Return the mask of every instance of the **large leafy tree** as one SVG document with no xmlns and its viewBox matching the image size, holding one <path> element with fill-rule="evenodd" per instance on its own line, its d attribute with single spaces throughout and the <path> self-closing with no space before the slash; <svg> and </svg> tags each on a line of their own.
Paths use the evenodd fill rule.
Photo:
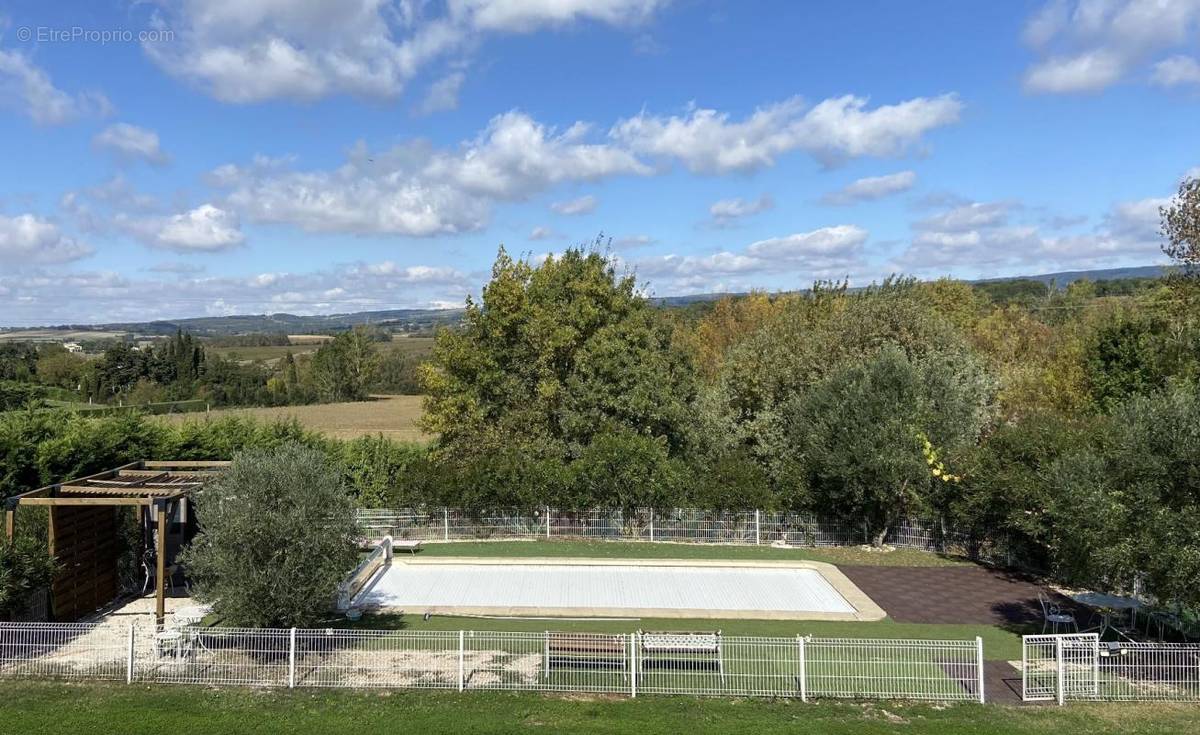
<svg viewBox="0 0 1200 735">
<path fill-rule="evenodd" d="M 437 452 L 441 457 L 468 456 L 518 442 L 569 460 L 580 457 L 598 434 L 619 429 L 662 441 L 676 455 L 688 445 L 691 406 L 695 392 L 695 373 L 687 354 L 674 346 L 672 326 L 638 293 L 633 276 L 618 274 L 612 262 L 594 250 L 573 249 L 537 264 L 511 258 L 501 249 L 480 303 L 468 302 L 463 328 L 441 332 L 422 376 L 427 390 L 425 428 L 439 435 Z"/>
<path fill-rule="evenodd" d="M 948 486 L 960 482 L 955 473 L 936 457 L 948 456 L 977 439 L 986 421 L 991 385 L 981 369 L 969 361 L 931 355 L 914 361 L 895 345 L 885 347 L 876 357 L 846 366 L 792 401 L 787 410 L 783 434 L 790 446 L 796 482 L 805 489 L 809 506 L 856 524 L 865 524 L 875 544 L 881 544 L 888 531 L 908 515 L 927 512 L 941 505 Z"/>
<path fill-rule="evenodd" d="M 1054 530 L 1050 545 L 1060 573 L 1073 582 L 1105 589 L 1131 591 L 1138 582 L 1160 600 L 1200 605 L 1200 481 L 1200 391 L 1193 385 L 1179 385 L 1155 395 L 1135 398 L 1115 410 L 1105 436 L 1090 447 L 1056 461 L 1049 470 L 1054 493 Z"/>
<path fill-rule="evenodd" d="M 310 627 L 321 620 L 332 606 L 339 583 L 354 566 L 357 558 L 357 526 L 342 475 L 322 452 L 290 443 L 274 450 L 247 452 L 236 457 L 229 468 L 197 493 L 195 500 L 202 529 L 180 558 L 195 582 L 196 596 L 213 604 L 216 613 L 230 625 L 250 627 Z"/>
<path fill-rule="evenodd" d="M 1166 239 L 1163 248 L 1164 253 L 1183 266 L 1186 272 L 1192 276 L 1200 276 L 1200 176 L 1187 178 L 1181 182 L 1176 197 L 1166 206 L 1160 209 L 1162 232 Z"/>
</svg>

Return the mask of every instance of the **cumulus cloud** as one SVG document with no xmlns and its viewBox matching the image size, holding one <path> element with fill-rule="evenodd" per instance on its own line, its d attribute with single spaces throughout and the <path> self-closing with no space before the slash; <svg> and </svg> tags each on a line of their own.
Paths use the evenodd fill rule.
<svg viewBox="0 0 1200 735">
<path fill-rule="evenodd" d="M 850 95 L 828 99 L 808 108 L 799 97 L 759 108 L 743 120 L 735 120 L 727 113 L 692 106 L 686 114 L 666 117 L 646 113 L 618 122 L 610 134 L 635 152 L 677 160 L 696 173 L 723 173 L 752 171 L 773 165 L 780 155 L 802 149 L 828 165 L 845 159 L 866 156 L 884 157 L 900 155 L 918 143 L 928 131 L 957 122 L 963 106 L 955 94 L 929 98 L 922 97 L 869 109 L 867 99 Z"/>
<path fill-rule="evenodd" d="M 540 241 L 561 238 L 560 234 L 552 228 L 544 226 L 538 226 L 533 228 L 528 237 L 532 241 Z"/>
<path fill-rule="evenodd" d="M 245 239 L 240 227 L 240 222 L 236 214 L 209 203 L 205 203 L 191 210 L 163 217 L 131 217 L 121 212 L 114 216 L 113 221 L 115 228 L 133 236 L 150 246 L 182 253 L 197 252 L 218 252 L 228 250 L 244 243 Z"/>
<path fill-rule="evenodd" d="M 467 76 L 464 71 L 454 71 L 435 81 L 430 87 L 419 107 L 418 112 L 423 115 L 428 115 L 458 108 L 459 94 Z"/>
<path fill-rule="evenodd" d="M 916 183 L 916 173 L 910 170 L 882 176 L 861 178 L 856 180 L 840 190 L 826 194 L 822 198 L 823 203 L 833 205 L 848 205 L 882 198 L 911 189 Z"/>
<path fill-rule="evenodd" d="M 976 202 L 955 207 L 914 222 L 912 241 L 894 264 L 895 269 L 920 275 L 938 275 L 952 269 L 963 275 L 997 276 L 1011 270 L 1054 270 L 1148 264 L 1161 259 L 1158 209 L 1168 201 L 1165 197 L 1115 203 L 1100 222 L 1088 232 L 1055 235 L 1061 228 L 1052 225 L 1043 231 L 1041 223 L 1021 218 L 1034 213 L 1013 202 Z M 1072 224 L 1082 224 L 1078 218 L 1072 218 Z"/>
<path fill-rule="evenodd" d="M 610 242 L 613 248 L 619 250 L 625 250 L 646 247 L 658 243 L 657 239 L 645 234 L 635 234 L 615 238 Z"/>
<path fill-rule="evenodd" d="M 1165 51 L 1195 42 L 1200 25 L 1200 0 L 1051 0 L 1027 21 L 1023 38 L 1040 58 L 1025 72 L 1024 83 L 1026 91 L 1042 93 L 1074 93 L 1099 91 L 1125 79 L 1135 70 Z M 1160 60 L 1151 79 L 1157 83 L 1168 83 L 1180 72 L 1187 78 L 1186 56 Z"/>
<path fill-rule="evenodd" d="M 8 51 L 0 49 L 0 105 L 9 107 L 25 115 L 37 124 L 48 125 L 62 124 L 84 116 L 105 116 L 112 113 L 112 105 L 103 94 L 93 91 L 71 94 L 56 87 L 48 74 L 24 54 L 16 50 Z"/>
<path fill-rule="evenodd" d="M 649 279 L 651 284 L 673 293 L 689 293 L 727 290 L 738 284 L 750 287 L 763 285 L 754 281 L 762 276 L 787 274 L 800 282 L 839 277 L 861 272 L 865 268 L 864 249 L 869 233 L 863 228 L 853 225 L 837 225 L 753 242 L 739 251 L 725 250 L 706 255 L 665 255 L 640 259 L 628 262 L 640 277 Z"/>
<path fill-rule="evenodd" d="M 723 199 L 713 203 L 709 208 L 712 225 L 719 227 L 727 227 L 739 220 L 774 208 L 774 199 L 768 194 L 764 194 L 753 200 L 747 200 L 740 198 Z"/>
<path fill-rule="evenodd" d="M 1195 58 L 1183 55 L 1175 55 L 1157 63 L 1154 67 L 1151 79 L 1155 84 L 1165 87 L 1172 87 L 1188 85 L 1200 85 L 1200 62 Z"/>
<path fill-rule="evenodd" d="M 332 171 L 294 171 L 273 166 L 223 166 L 210 178 L 230 189 L 227 199 L 234 209 L 255 222 L 292 223 L 306 230 L 429 236 L 476 231 L 487 224 L 494 201 L 520 201 L 560 183 L 597 180 L 621 174 L 646 175 L 653 171 L 630 153 L 610 144 L 588 142 L 588 126 L 579 122 L 562 131 L 542 125 L 523 113 L 511 112 L 495 117 L 478 137 L 452 150 L 439 150 L 422 141 L 408 142 L 382 152 L 370 152 L 361 144 L 352 150 L 345 164 Z"/>
<path fill-rule="evenodd" d="M 163 165 L 169 161 L 169 157 L 161 148 L 159 137 L 156 131 L 121 122 L 109 126 L 93 137 L 93 145 L 99 149 L 109 151 L 121 160 L 142 160 L 152 164 Z"/>
<path fill-rule="evenodd" d="M 598 201 L 596 197 L 592 195 L 586 195 L 570 200 L 552 203 L 550 206 L 553 211 L 559 214 L 570 216 L 588 214 L 594 211 L 598 205 Z"/>
<path fill-rule="evenodd" d="M 169 73 L 188 80 L 222 101 L 244 103 L 280 98 L 313 99 L 340 93 L 383 98 L 395 98 L 420 71 L 441 60 L 459 59 L 488 36 L 501 33 L 526 33 L 587 22 L 629 27 L 648 19 L 667 2 L 663 0 L 455 0 L 442 4 L 397 0 L 308 0 L 296 3 L 271 0 L 187 0 L 160 8 L 153 22 L 176 33 L 170 41 L 144 43 L 145 53 Z M 438 92 L 444 104 L 461 83 L 450 76 Z"/>
<path fill-rule="evenodd" d="M 898 153 L 916 142 L 922 131 L 957 117 L 960 105 L 952 95 L 868 109 L 864 100 L 855 97 L 824 101 L 802 114 L 794 101 L 759 110 L 747 121 L 733 122 L 727 114 L 695 109 L 685 118 L 660 118 L 647 113 L 615 123 L 605 135 L 581 120 L 562 129 L 544 124 L 517 110 L 495 116 L 478 135 L 454 147 L 440 148 L 422 140 L 411 140 L 382 151 L 370 151 L 362 142 L 350 149 L 345 162 L 335 169 L 296 170 L 293 160 L 256 159 L 245 165 L 225 164 L 210 172 L 208 182 L 223 190 L 222 205 L 251 222 L 290 224 L 309 231 L 426 237 L 478 231 L 486 226 L 496 203 L 522 201 L 562 184 L 598 181 L 619 176 L 651 176 L 668 171 L 675 162 L 694 170 L 730 171 L 773 163 L 776 156 L 801 147 L 821 157 Z M 581 214 L 593 209 L 597 201 L 590 195 L 551 205 L 560 214 Z M 730 220 L 738 206 L 767 206 L 768 199 L 754 204 L 727 205 L 724 219 Z"/>
<path fill-rule="evenodd" d="M 92 254 L 93 248 L 63 233 L 58 225 L 29 213 L 10 217 L 0 214 L 0 261 L 11 267 L 19 268 L 27 265 L 63 263 L 77 260 Z"/>
</svg>

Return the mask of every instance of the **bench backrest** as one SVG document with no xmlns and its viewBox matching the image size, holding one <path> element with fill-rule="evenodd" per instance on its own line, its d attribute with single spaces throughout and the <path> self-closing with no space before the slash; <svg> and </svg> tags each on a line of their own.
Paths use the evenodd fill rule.
<svg viewBox="0 0 1200 735">
<path fill-rule="evenodd" d="M 720 649 L 721 631 L 716 632 L 640 632 L 639 637 L 643 650 L 667 652 L 715 652 Z"/>
<path fill-rule="evenodd" d="M 584 633 L 547 632 L 547 645 L 550 652 L 569 653 L 624 653 L 626 644 L 624 636 Z"/>
</svg>

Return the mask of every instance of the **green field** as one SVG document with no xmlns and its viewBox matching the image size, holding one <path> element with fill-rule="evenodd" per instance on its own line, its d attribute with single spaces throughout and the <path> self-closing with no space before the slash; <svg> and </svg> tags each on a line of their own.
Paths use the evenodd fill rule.
<svg viewBox="0 0 1200 735">
<path fill-rule="evenodd" d="M 865 704 L 851 703 L 709 699 L 646 696 L 637 698 L 491 693 L 304 691 L 256 691 L 175 686 L 78 685 L 5 682 L 0 703 L 0 733 L 35 735 L 70 732 L 112 732 L 124 735 L 211 735 L 273 733 L 309 733 L 367 735 L 374 733 L 598 733 L 644 735 L 687 733 L 691 735 L 742 733 L 810 733 L 860 735 L 982 735 L 986 734 L 1089 735 L 1097 733 L 1161 734 L 1194 732 L 1200 717 L 1200 707 L 1156 703 L 1074 704 L 1068 707 L 947 706 L 886 702 Z"/>
</svg>

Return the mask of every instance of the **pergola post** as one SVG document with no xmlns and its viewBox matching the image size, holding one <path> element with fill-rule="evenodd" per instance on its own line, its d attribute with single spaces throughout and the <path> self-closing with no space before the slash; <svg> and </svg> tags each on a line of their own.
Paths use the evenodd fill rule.
<svg viewBox="0 0 1200 735">
<path fill-rule="evenodd" d="M 165 620 L 165 588 L 167 537 L 167 501 L 157 499 L 154 503 L 156 515 L 156 623 L 161 626 Z"/>
<path fill-rule="evenodd" d="M 14 499 L 7 499 L 5 506 L 5 538 L 9 544 L 13 543 L 15 536 L 15 520 L 18 502 Z"/>
</svg>

